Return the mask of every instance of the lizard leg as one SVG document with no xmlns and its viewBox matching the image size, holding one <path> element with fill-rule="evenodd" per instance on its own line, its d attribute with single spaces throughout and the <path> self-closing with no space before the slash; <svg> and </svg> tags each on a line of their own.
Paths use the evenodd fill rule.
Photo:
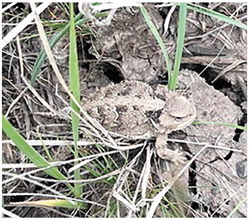
<svg viewBox="0 0 249 220">
<path fill-rule="evenodd" d="M 167 134 L 159 134 L 156 138 L 156 142 L 155 144 L 157 153 L 160 158 L 165 159 L 171 161 L 176 164 L 183 163 L 187 160 L 186 159 L 181 151 L 180 153 L 179 150 L 180 149 L 172 150 L 168 148 L 167 147 Z"/>
</svg>

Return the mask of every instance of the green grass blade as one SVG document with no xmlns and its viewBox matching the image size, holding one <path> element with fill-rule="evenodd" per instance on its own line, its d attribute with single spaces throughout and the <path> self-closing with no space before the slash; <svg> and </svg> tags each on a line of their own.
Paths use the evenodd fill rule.
<svg viewBox="0 0 249 220">
<path fill-rule="evenodd" d="M 238 129 L 242 130 L 247 131 L 247 127 L 241 126 L 236 124 L 226 123 L 221 122 L 205 121 L 194 121 L 193 124 L 214 124 L 222 126 L 230 127 L 231 128 Z"/>
<path fill-rule="evenodd" d="M 160 35 L 155 26 L 151 20 L 151 19 L 147 11 L 144 6 L 141 6 L 140 9 L 143 16 L 147 24 L 155 38 L 159 45 L 161 50 L 162 50 L 163 55 L 166 62 L 166 69 L 167 67 L 169 82 L 170 80 L 171 74 L 172 68 L 171 70 L 171 65 L 167 50 L 166 49 L 163 41 Z"/>
<path fill-rule="evenodd" d="M 242 205 L 245 203 L 246 203 L 247 199 L 247 197 L 246 197 L 240 201 L 236 206 L 229 214 L 227 217 L 228 218 L 233 218 L 232 215 L 236 213 L 241 206 Z"/>
<path fill-rule="evenodd" d="M 45 199 L 41 200 L 31 201 L 17 202 L 13 203 L 14 205 L 19 206 L 27 206 L 44 207 L 53 207 L 51 208 L 58 207 L 70 209 L 73 209 L 78 208 L 78 204 L 74 203 L 76 202 L 72 202 L 62 199 L 48 199 L 44 200 Z M 81 204 L 85 206 L 87 205 L 83 204 Z"/>
<path fill-rule="evenodd" d="M 31 73 L 31 85 L 33 86 L 43 64 L 47 56 L 44 50 L 38 55 L 38 57 L 35 62 L 33 69 Z M 58 41 L 68 32 L 70 27 L 70 23 L 69 23 L 59 32 L 53 35 L 49 42 L 51 48 L 53 48 Z M 86 19 L 79 19 L 83 16 L 82 15 L 80 12 L 75 18 L 76 25 L 80 25 L 86 21 Z"/>
<path fill-rule="evenodd" d="M 218 19 L 228 23 L 234 25 L 247 31 L 247 25 L 242 23 L 242 22 L 236 20 L 229 17 L 225 15 L 210 9 L 208 9 L 204 7 L 194 4 L 190 3 L 188 3 L 187 7 L 188 9 L 196 11 L 207 15 Z"/>
<path fill-rule="evenodd" d="M 39 133 L 39 129 L 36 130 L 39 140 L 41 141 L 44 151 L 45 152 L 47 156 L 50 161 L 54 161 L 54 160 L 49 151 L 48 147 L 44 144 L 41 134 Z"/>
<path fill-rule="evenodd" d="M 38 167 L 45 167 L 50 166 L 50 163 L 37 152 L 33 147 L 28 144 L 25 140 L 16 130 L 5 117 L 6 116 L 2 115 L 2 126 L 3 130 L 6 134 L 15 144 L 20 151 L 24 153 L 27 157 L 31 161 Z M 66 180 L 66 177 L 59 171 L 57 167 L 52 167 L 43 171 L 45 172 L 49 175 L 59 180 Z"/>
<path fill-rule="evenodd" d="M 80 102 L 80 93 L 79 74 L 78 59 L 77 50 L 76 35 L 74 17 L 74 10 L 73 3 L 70 3 L 70 46 L 69 51 L 70 49 L 69 56 L 69 77 L 70 89 L 72 93 L 78 102 Z M 79 158 L 78 154 L 77 143 L 79 136 L 79 119 L 77 115 L 73 112 L 71 113 L 72 121 L 72 125 L 74 144 L 75 148 L 74 149 L 74 154 L 75 158 Z M 76 182 L 74 193 L 76 197 L 77 198 L 81 197 L 83 191 L 82 190 L 82 185 L 77 183 Z M 81 178 L 79 169 L 75 169 L 74 174 L 75 180 L 80 180 Z M 79 108 L 76 105 L 71 99 L 70 101 L 71 107 L 78 113 L 80 112 Z"/>
<path fill-rule="evenodd" d="M 170 90 L 174 91 L 177 85 L 179 71 L 182 57 L 182 53 L 184 45 L 185 31 L 186 24 L 187 8 L 187 4 L 185 3 L 180 3 L 180 9 L 179 18 L 178 29 L 177 40 L 176 57 L 175 55 L 174 70 L 172 76 L 170 79 L 168 86 L 169 90 Z"/>
</svg>

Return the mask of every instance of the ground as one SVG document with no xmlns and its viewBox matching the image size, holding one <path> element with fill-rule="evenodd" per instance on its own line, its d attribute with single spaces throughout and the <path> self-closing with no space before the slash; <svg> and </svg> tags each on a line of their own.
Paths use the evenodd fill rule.
<svg viewBox="0 0 249 220">
<path fill-rule="evenodd" d="M 247 53 L 246 30 L 188 9 L 183 55 L 177 90 L 195 105 L 197 112 L 196 120 L 186 128 L 169 134 L 168 144 L 171 149 L 180 149 L 186 158 L 185 164 L 177 164 L 161 159 L 154 153 L 155 139 L 137 140 L 111 133 L 93 124 L 82 122 L 80 138 L 79 153 L 81 157 L 94 156 L 80 168 L 84 192 L 81 198 L 88 201 L 87 209 L 74 211 L 63 208 L 55 208 L 19 206 L 13 202 L 44 199 L 40 194 L 51 194 L 47 189 L 30 181 L 18 178 L 8 181 L 10 177 L 7 173 L 23 174 L 29 172 L 34 168 L 5 169 L 3 175 L 4 208 L 22 217 L 144 217 L 156 195 L 166 186 L 172 186 L 162 199 L 160 205 L 154 213 L 154 217 L 226 217 L 232 213 L 232 217 L 247 217 L 245 200 L 247 179 L 246 131 L 233 125 L 246 126 L 247 112 Z M 158 85 L 167 85 L 168 80 L 165 62 L 159 47 L 138 8 L 118 8 L 109 23 L 98 24 L 88 16 L 90 20 L 77 28 L 77 40 L 79 61 L 81 97 L 82 103 L 105 87 L 113 83 L 117 85 L 124 80 L 140 81 L 149 85 L 155 90 Z M 2 49 L 2 112 L 26 140 L 72 141 L 71 122 L 67 119 L 54 114 L 40 101 L 44 99 L 53 110 L 69 115 L 67 110 L 69 98 L 60 85 L 47 59 L 43 65 L 39 76 L 34 85 L 39 97 L 27 86 L 35 60 L 42 49 L 36 26 L 32 23 L 19 34 L 23 60 L 24 74 L 21 69 L 17 44 L 18 39 L 13 40 Z M 164 23 L 171 7 L 167 7 L 161 4 L 144 4 L 163 40 L 173 64 L 177 36 L 178 8 L 173 11 L 167 30 Z M 211 9 L 229 16 L 233 15 L 238 20 L 246 24 L 247 5 L 240 3 L 199 3 L 203 7 Z M 11 30 L 12 26 L 7 24 L 13 22 L 18 23 L 31 11 L 29 4 L 19 3 L 3 12 L 3 37 Z M 61 74 L 68 84 L 68 49 L 69 37 L 65 34 L 52 50 Z M 3 164 L 24 164 L 29 162 L 23 154 L 14 146 L 8 142 L 3 145 Z M 53 3 L 40 15 L 43 20 L 49 21 L 68 20 L 69 18 L 63 4 Z M 74 158 L 69 145 L 52 143 L 47 148 L 55 161 L 66 161 Z M 40 171 L 28 177 L 67 195 L 68 191 L 64 184 L 54 184 L 46 180 L 52 178 Z M 60 30 L 60 26 L 53 26 L 52 22 L 44 24 L 48 35 Z M 71 175 L 68 171 L 74 164 L 69 162 L 60 168 L 65 175 Z M 41 144 L 35 147 L 41 154 L 48 158 Z M 3 132 L 3 141 L 8 139 Z"/>
</svg>

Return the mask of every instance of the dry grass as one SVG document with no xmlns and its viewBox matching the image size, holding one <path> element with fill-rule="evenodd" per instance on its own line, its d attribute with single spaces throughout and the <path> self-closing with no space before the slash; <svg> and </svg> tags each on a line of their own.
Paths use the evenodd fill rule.
<svg viewBox="0 0 249 220">
<path fill-rule="evenodd" d="M 67 67 L 58 65 L 59 61 L 54 58 L 53 53 L 46 38 L 58 30 L 49 25 L 44 28 L 38 14 L 45 10 L 40 16 L 43 21 L 48 19 L 52 22 L 68 19 L 67 5 L 54 3 L 49 6 L 44 3 L 38 7 L 42 10 L 35 15 L 36 25 L 30 22 L 31 10 L 27 3 L 20 3 L 19 8 L 9 10 L 7 4 L 4 5 L 3 22 L 7 24 L 3 29 L 5 36 L 2 46 L 3 50 L 2 68 L 3 74 L 3 112 L 10 122 L 25 139 L 28 144 L 36 149 L 50 164 L 49 168 L 58 167 L 61 173 L 66 176 L 66 180 L 59 180 L 51 177 L 44 172 L 48 167 L 37 167 L 3 134 L 2 194 L 4 199 L 3 210 L 4 216 L 15 217 L 83 217 L 113 217 L 117 218 L 126 217 L 184 217 L 188 216 L 197 217 L 215 216 L 226 202 L 231 198 L 236 196 L 232 185 L 235 180 L 227 181 L 231 177 L 211 164 L 198 160 L 199 156 L 209 150 L 214 151 L 220 150 L 224 151 L 241 152 L 240 150 L 219 146 L 212 145 L 208 143 L 190 142 L 185 140 L 169 139 L 170 143 L 187 145 L 192 144 L 198 146 L 200 150 L 194 155 L 189 154 L 189 161 L 177 169 L 173 175 L 171 171 L 175 169 L 166 161 L 162 161 L 156 156 L 153 146 L 153 140 L 130 140 L 120 135 L 109 132 L 99 123 L 88 115 L 71 93 L 67 84 L 68 80 Z M 197 195 L 189 195 L 188 180 L 184 177 L 190 171 L 194 171 L 191 165 L 195 162 L 210 168 L 214 175 L 214 180 L 228 190 L 228 196 L 224 203 L 211 213 L 195 209 L 193 203 L 203 206 Z M 35 59 L 44 46 L 49 59 L 42 67 L 41 72 L 33 88 L 29 82 Z M 77 143 L 79 158 L 74 157 L 72 128 L 71 123 L 71 111 L 75 113 L 80 119 L 79 135 L 80 139 Z M 75 197 L 67 184 L 77 184 L 84 190 L 80 197 Z M 70 107 L 70 98 L 80 110 L 79 114 Z M 244 205 L 244 199 L 238 197 L 236 210 Z M 74 170 L 79 170 L 81 179 L 75 180 Z M 211 32 L 191 38 L 187 36 L 188 40 L 195 40 Z M 106 21 L 110 22 L 116 10 L 114 9 Z M 62 50 L 67 50 L 68 45 L 61 42 Z M 19 23 L 18 27 L 11 29 L 11 23 Z M 231 67 L 236 67 L 245 61 L 237 63 Z M 26 23 L 25 27 L 21 26 L 21 20 Z M 225 24 L 212 31 L 224 28 Z M 213 66 L 213 61 L 206 66 Z M 66 205 L 62 201 L 69 201 Z M 78 205 L 85 204 L 84 208 Z M 231 167 L 230 172 L 235 172 Z M 230 165 L 224 160 L 224 164 Z M 91 24 L 87 24 L 89 29 Z"/>
</svg>

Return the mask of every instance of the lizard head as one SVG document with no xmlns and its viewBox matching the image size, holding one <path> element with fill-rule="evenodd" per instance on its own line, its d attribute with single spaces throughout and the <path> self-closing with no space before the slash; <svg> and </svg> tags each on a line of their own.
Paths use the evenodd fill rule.
<svg viewBox="0 0 249 220">
<path fill-rule="evenodd" d="M 168 133 L 175 130 L 179 130 L 184 128 L 191 124 L 194 120 L 196 116 L 196 110 L 194 106 L 188 99 L 181 95 L 175 92 L 167 92 L 167 96 L 165 93 L 165 105 L 159 118 L 159 121 L 160 131 Z"/>
</svg>

